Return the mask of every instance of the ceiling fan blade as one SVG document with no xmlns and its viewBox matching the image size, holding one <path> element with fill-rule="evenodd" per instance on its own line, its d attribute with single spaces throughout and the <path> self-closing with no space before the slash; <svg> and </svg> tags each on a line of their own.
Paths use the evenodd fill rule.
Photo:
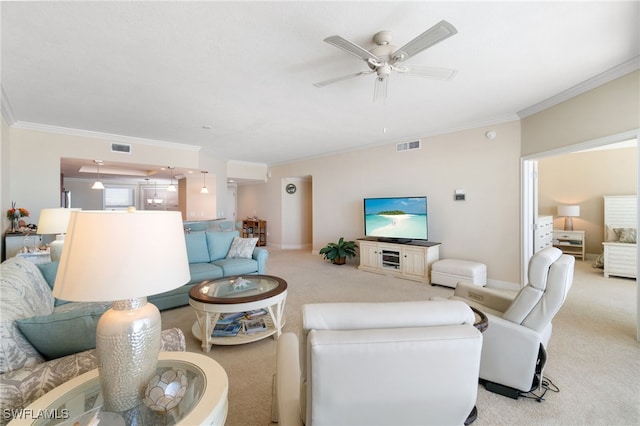
<svg viewBox="0 0 640 426">
<path fill-rule="evenodd" d="M 403 69 L 397 69 L 399 73 L 406 75 L 416 76 L 420 77 L 433 78 L 443 80 L 451 80 L 455 75 L 457 71 L 453 69 L 443 68 L 438 67 L 418 66 L 404 66 Z"/>
<path fill-rule="evenodd" d="M 375 71 L 372 70 L 368 71 L 364 71 L 335 78 L 312 84 L 316 87 L 323 87 L 333 83 L 358 77 L 362 75 L 370 74 Z"/>
<path fill-rule="evenodd" d="M 346 39 L 337 35 L 327 37 L 324 41 L 368 62 L 370 60 L 380 62 L 380 59 L 375 55 L 365 49 Z"/>
<path fill-rule="evenodd" d="M 453 25 L 444 20 L 442 20 L 403 46 L 394 52 L 392 58 L 397 62 L 401 62 L 446 39 L 456 34 L 457 30 Z"/>
</svg>

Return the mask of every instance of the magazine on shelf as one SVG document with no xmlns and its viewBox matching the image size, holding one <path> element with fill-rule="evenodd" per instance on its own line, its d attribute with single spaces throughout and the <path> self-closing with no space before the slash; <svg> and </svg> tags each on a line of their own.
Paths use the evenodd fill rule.
<svg viewBox="0 0 640 426">
<path fill-rule="evenodd" d="M 224 313 L 220 314 L 220 316 L 217 322 L 217 324 L 230 324 L 242 318 L 245 314 L 244 312 L 240 312 L 236 313 Z"/>
<path fill-rule="evenodd" d="M 268 329 L 266 322 L 263 318 L 259 318 L 254 320 L 243 320 L 243 330 L 245 334 L 253 334 L 258 332 L 265 331 Z"/>
<path fill-rule="evenodd" d="M 245 317 L 250 320 L 252 320 L 268 314 L 268 310 L 264 308 L 253 310 L 245 313 Z"/>
<path fill-rule="evenodd" d="M 237 336 L 241 329 L 243 325 L 238 321 L 227 323 L 228 324 L 222 323 L 217 323 L 212 333 L 212 337 L 230 337 Z"/>
</svg>

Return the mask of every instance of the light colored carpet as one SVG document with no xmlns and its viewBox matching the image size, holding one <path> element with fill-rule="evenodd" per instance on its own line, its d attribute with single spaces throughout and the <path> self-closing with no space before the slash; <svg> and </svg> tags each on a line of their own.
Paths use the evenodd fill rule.
<svg viewBox="0 0 640 426">
<path fill-rule="evenodd" d="M 567 300 L 555 318 L 545 373 L 560 389 L 559 393 L 547 393 L 543 402 L 522 398 L 515 400 L 489 392 L 479 385 L 477 405 L 479 415 L 474 425 L 640 425 L 640 345 L 635 338 L 636 280 L 602 277 L 601 270 L 593 269 L 589 261 L 577 261 L 575 279 Z M 287 320 L 284 330 L 297 332 L 301 324 L 300 307 L 303 303 L 345 301 L 393 301 L 420 300 L 435 296 L 449 297 L 454 290 L 358 271 L 355 259 L 345 266 L 336 266 L 307 251 L 271 249 L 266 273 L 284 278 L 288 283 L 288 297 L 285 311 Z M 220 363 L 228 373 L 230 385 L 227 426 L 270 426 L 271 388 L 275 364 L 276 341 L 270 338 L 257 342 L 236 346 L 214 346 L 208 355 Z M 196 315 L 189 306 L 162 312 L 163 328 L 178 327 L 186 334 L 188 351 L 201 352 L 200 342 L 192 336 L 191 328 Z"/>
</svg>

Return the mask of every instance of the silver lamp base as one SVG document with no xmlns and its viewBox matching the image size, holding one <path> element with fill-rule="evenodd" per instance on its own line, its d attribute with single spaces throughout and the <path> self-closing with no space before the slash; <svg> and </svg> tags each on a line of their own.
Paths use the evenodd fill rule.
<svg viewBox="0 0 640 426">
<path fill-rule="evenodd" d="M 98 323 L 96 334 L 96 349 L 98 360 L 99 374 L 104 400 L 104 408 L 108 411 L 122 412 L 137 406 L 141 403 L 146 386 L 155 373 L 160 347 L 161 316 L 156 306 L 150 303 L 144 298 L 114 301 L 111 308 L 103 314 Z"/>
<path fill-rule="evenodd" d="M 567 216 L 566 218 L 565 216 L 565 225 L 564 230 L 567 231 L 573 231 L 573 222 L 572 217 Z"/>
</svg>

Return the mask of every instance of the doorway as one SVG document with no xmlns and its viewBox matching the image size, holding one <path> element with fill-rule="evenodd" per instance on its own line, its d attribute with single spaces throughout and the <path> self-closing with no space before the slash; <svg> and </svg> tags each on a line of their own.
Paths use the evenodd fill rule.
<svg viewBox="0 0 640 426">
<path fill-rule="evenodd" d="M 521 285 L 525 284 L 528 273 L 528 261 L 534 253 L 534 236 L 538 211 L 538 161 L 550 157 L 582 151 L 634 139 L 638 142 L 639 136 L 638 129 L 619 134 L 553 150 L 521 158 L 521 180 L 522 184 L 521 223 L 522 238 L 521 255 Z M 638 318 L 636 339 L 640 340 L 640 318 Z M 640 292 L 637 292 L 637 305 L 636 312 L 640 312 Z M 636 159 L 636 164 L 640 164 L 640 154 L 637 150 Z M 640 186 L 640 182 L 637 174 L 636 179 L 636 189 Z"/>
</svg>

